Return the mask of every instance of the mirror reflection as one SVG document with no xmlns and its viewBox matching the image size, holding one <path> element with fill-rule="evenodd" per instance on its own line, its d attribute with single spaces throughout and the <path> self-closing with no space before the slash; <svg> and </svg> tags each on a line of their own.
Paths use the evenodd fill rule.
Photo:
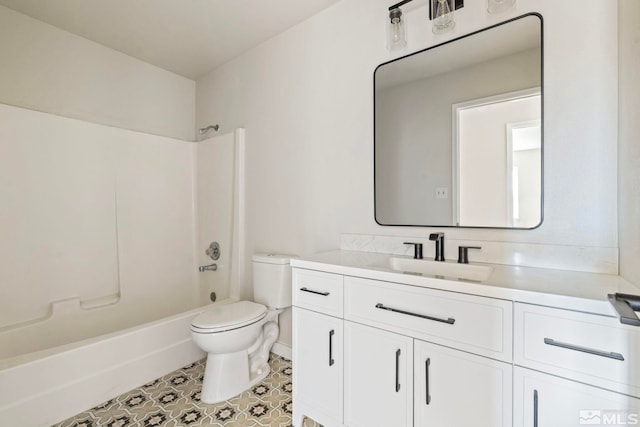
<svg viewBox="0 0 640 427">
<path fill-rule="evenodd" d="M 533 228 L 542 222 L 542 153 L 543 143 L 542 120 L 542 42 L 541 19 L 537 14 L 530 14 L 381 65 L 375 70 L 375 216 L 378 223 L 384 225 L 452 226 L 468 227 Z"/>
</svg>

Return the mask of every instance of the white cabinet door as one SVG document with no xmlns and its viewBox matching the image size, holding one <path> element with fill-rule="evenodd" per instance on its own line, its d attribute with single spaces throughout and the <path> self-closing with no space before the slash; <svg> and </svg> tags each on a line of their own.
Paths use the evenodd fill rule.
<svg viewBox="0 0 640 427">
<path fill-rule="evenodd" d="M 304 309 L 293 307 L 293 397 L 294 427 L 300 427 L 303 416 L 309 417 L 329 427 L 342 425 L 343 409 L 343 320 Z"/>
<path fill-rule="evenodd" d="M 519 367 L 514 367 L 514 427 L 577 427 L 585 425 L 614 426 L 640 425 L 640 399 L 635 398 L 538 372 Z"/>
<path fill-rule="evenodd" d="M 512 426 L 512 365 L 437 345 L 415 340 L 414 345 L 415 399 L 414 403 L 415 419 L 415 427 L 462 427 L 467 426 L 508 427 Z"/>
<path fill-rule="evenodd" d="M 345 321 L 345 425 L 352 427 L 411 427 L 413 423 L 413 339 L 408 337 Z"/>
</svg>

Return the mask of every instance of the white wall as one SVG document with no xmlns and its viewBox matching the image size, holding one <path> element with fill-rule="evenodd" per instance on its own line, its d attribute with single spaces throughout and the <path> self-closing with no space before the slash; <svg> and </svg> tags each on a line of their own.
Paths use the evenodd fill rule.
<svg viewBox="0 0 640 427">
<path fill-rule="evenodd" d="M 640 146 L 638 142 L 640 138 L 640 123 L 638 119 L 640 115 L 640 57 L 638 53 L 640 49 L 640 3 L 635 0 L 619 0 L 619 43 L 619 91 L 620 95 L 619 106 L 620 119 L 619 124 L 619 168 L 618 172 L 619 194 L 619 228 L 620 250 L 620 274 L 626 279 L 636 284 L 640 284 L 640 221 Z"/>
<path fill-rule="evenodd" d="M 12 105 L 107 125 L 186 140 L 194 140 L 195 94 L 195 82 L 49 25 L 0 5 L 0 102 Z"/>
<path fill-rule="evenodd" d="M 380 227 L 373 220 L 373 69 L 393 56 L 384 48 L 388 2 L 380 0 L 345 0 L 244 54 L 197 81 L 197 126 L 203 126 L 215 116 L 225 130 L 240 126 L 247 130 L 247 256 L 256 251 L 270 250 L 302 254 L 338 248 L 341 232 L 425 236 L 430 229 Z M 408 53 L 529 11 L 538 11 L 544 16 L 545 120 L 545 221 L 540 228 L 530 231 L 447 229 L 447 235 L 463 239 L 539 243 L 596 247 L 617 247 L 617 32 L 617 11 L 614 4 L 595 0 L 519 0 L 515 10 L 494 16 L 487 15 L 485 1 L 469 1 L 457 16 L 457 26 L 452 34 L 436 37 L 428 26 L 424 4 L 415 2 L 405 8 L 409 31 Z"/>
</svg>

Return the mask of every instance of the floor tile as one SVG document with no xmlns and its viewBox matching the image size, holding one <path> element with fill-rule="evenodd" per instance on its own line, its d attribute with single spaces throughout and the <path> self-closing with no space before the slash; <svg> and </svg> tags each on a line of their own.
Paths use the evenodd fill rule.
<svg viewBox="0 0 640 427">
<path fill-rule="evenodd" d="M 290 360 L 272 354 L 270 360 L 271 373 L 262 382 L 232 399 L 216 404 L 201 403 L 200 394 L 204 372 L 205 358 L 107 401 L 87 411 L 70 418 L 52 427 L 206 427 L 291 427 L 292 398 L 292 369 Z M 304 427 L 323 427 L 310 420 L 305 420 Z"/>
</svg>

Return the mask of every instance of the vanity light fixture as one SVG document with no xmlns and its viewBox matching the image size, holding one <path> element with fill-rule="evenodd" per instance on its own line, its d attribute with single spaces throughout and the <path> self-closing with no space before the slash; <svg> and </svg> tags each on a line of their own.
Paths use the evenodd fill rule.
<svg viewBox="0 0 640 427">
<path fill-rule="evenodd" d="M 398 50 L 406 46 L 407 42 L 406 37 L 406 27 L 402 17 L 402 11 L 399 7 L 413 0 L 404 0 L 389 7 L 389 19 L 387 35 L 387 46 L 389 50 Z"/>
<path fill-rule="evenodd" d="M 487 11 L 492 14 L 500 13 L 509 9 L 514 6 L 516 0 L 488 0 L 488 4 Z"/>
<path fill-rule="evenodd" d="M 433 30 L 434 34 L 440 34 L 445 33 L 451 30 L 455 27 L 455 22 L 453 14 L 454 10 L 463 7 L 463 0 L 428 0 L 429 4 L 428 11 L 430 20 L 433 20 Z M 406 25 L 402 17 L 403 13 L 400 7 L 414 0 L 403 0 L 387 8 L 389 12 L 387 31 L 387 48 L 392 51 L 404 48 L 407 44 Z M 512 2 L 515 0 L 487 0 L 490 2 Z"/>
</svg>

